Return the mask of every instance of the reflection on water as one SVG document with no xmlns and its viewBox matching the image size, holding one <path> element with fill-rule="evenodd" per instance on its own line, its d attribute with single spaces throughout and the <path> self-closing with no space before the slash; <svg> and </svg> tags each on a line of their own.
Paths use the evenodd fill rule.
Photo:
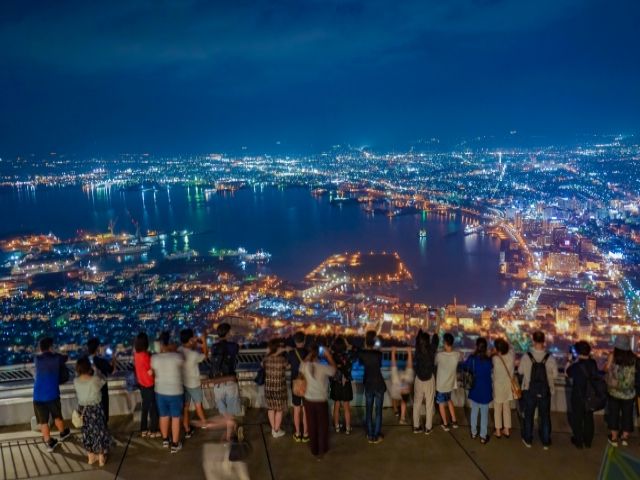
<svg viewBox="0 0 640 480">
<path fill-rule="evenodd" d="M 66 187 L 68 188 L 0 189 L 0 203 L 5 213 L 0 229 L 0 235 L 31 232 L 54 233 L 61 237 L 75 236 L 78 230 L 106 231 L 110 220 L 116 220 L 115 230 L 134 232 L 138 222 L 142 232 L 153 230 L 161 232 L 188 229 L 195 233 L 186 239 L 170 238 L 160 247 L 168 253 L 178 250 L 196 249 L 203 255 L 213 248 L 236 248 L 241 246 L 250 251 L 265 250 L 273 254 L 269 269 L 286 279 L 298 282 L 330 254 L 346 251 L 397 251 L 413 275 L 417 288 L 400 292 L 409 300 L 438 304 L 450 302 L 455 295 L 460 303 L 500 305 L 504 303 L 512 286 L 498 278 L 499 242 L 485 235 L 464 235 L 464 221 L 476 221 L 465 215 L 429 212 L 391 218 L 367 214 L 356 205 L 331 206 L 326 197 L 315 198 L 304 188 L 261 188 L 240 190 L 232 193 L 207 193 L 204 187 L 169 187 L 123 190 L 115 185 L 97 188 Z M 419 238 L 419 230 L 426 229 L 426 238 Z"/>
</svg>

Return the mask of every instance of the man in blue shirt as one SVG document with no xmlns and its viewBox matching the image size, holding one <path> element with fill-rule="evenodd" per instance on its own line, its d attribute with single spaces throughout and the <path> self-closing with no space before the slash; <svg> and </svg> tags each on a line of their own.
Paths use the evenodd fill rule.
<svg viewBox="0 0 640 480">
<path fill-rule="evenodd" d="M 35 357 L 35 377 L 33 402 L 35 415 L 41 431 L 48 452 L 52 452 L 58 444 L 58 440 L 51 438 L 49 423 L 50 418 L 53 418 L 55 424 L 60 433 L 59 441 L 65 441 L 70 435 L 70 430 L 64 427 L 61 408 L 60 395 L 61 370 L 65 367 L 67 357 L 51 351 L 54 341 L 48 337 L 40 341 L 41 354 Z"/>
</svg>

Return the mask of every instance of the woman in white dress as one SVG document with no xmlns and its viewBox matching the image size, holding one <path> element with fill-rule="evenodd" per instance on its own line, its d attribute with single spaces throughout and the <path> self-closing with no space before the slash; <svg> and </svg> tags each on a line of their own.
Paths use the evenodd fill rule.
<svg viewBox="0 0 640 480">
<path fill-rule="evenodd" d="M 512 380 L 514 373 L 515 357 L 515 353 L 506 340 L 499 338 L 494 341 L 495 352 L 492 359 L 493 363 L 494 417 L 495 431 L 495 436 L 498 438 L 504 437 L 509 438 L 511 426 L 511 402 L 514 398 L 512 390 Z"/>
</svg>

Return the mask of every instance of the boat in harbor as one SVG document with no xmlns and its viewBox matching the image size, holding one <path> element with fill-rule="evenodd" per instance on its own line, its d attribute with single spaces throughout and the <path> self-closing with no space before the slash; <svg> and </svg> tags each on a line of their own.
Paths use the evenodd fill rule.
<svg viewBox="0 0 640 480">
<path fill-rule="evenodd" d="M 464 228 L 464 234 L 467 235 L 471 235 L 479 233 L 482 231 L 483 227 L 482 225 L 469 225 Z"/>
<path fill-rule="evenodd" d="M 112 246 L 106 249 L 106 254 L 111 255 L 139 255 L 148 252 L 151 246 L 145 244 L 127 245 L 120 245 L 116 243 Z"/>
<path fill-rule="evenodd" d="M 424 229 L 420 229 L 418 234 L 419 238 L 426 238 L 427 236 L 427 230 L 423 228 Z"/>
<path fill-rule="evenodd" d="M 167 260 L 174 260 L 187 259 L 187 260 L 192 258 L 198 256 L 198 252 L 195 250 L 191 249 L 186 251 L 176 252 L 166 255 L 165 258 Z"/>
</svg>

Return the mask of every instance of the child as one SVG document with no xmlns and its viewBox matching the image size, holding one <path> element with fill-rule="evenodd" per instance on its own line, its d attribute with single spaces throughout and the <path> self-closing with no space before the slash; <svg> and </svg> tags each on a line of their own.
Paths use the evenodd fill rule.
<svg viewBox="0 0 640 480">
<path fill-rule="evenodd" d="M 396 347 L 393 347 L 391 354 L 391 388 L 390 393 L 394 410 L 398 416 L 398 405 L 400 406 L 399 417 L 400 415 L 399 423 L 403 425 L 407 424 L 406 419 L 406 409 L 410 394 L 414 378 L 412 352 L 412 348 L 407 348 L 408 358 L 406 368 L 403 372 L 398 372 L 396 357 Z"/>
<path fill-rule="evenodd" d="M 458 429 L 453 401 L 451 399 L 451 393 L 456 387 L 456 377 L 458 364 L 461 360 L 460 352 L 453 351 L 454 336 L 447 332 L 443 337 L 444 343 L 444 350 L 438 353 L 435 360 L 436 368 L 436 400 L 442 420 L 442 429 L 449 432 L 450 428 L 447 418 L 447 405 L 451 418 L 451 426 Z"/>
</svg>

